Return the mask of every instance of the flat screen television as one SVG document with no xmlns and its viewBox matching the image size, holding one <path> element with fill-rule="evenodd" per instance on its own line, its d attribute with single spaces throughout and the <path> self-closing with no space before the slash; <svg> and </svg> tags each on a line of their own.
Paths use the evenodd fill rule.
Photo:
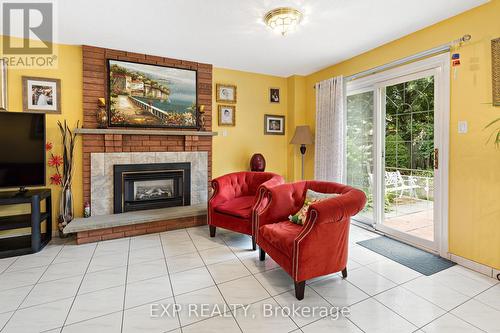
<svg viewBox="0 0 500 333">
<path fill-rule="evenodd" d="M 45 161 L 46 157 L 45 150 L 45 114 L 26 113 L 16 112 L 0 112 L 0 188 L 19 188 L 23 189 L 28 186 L 45 186 Z"/>
</svg>

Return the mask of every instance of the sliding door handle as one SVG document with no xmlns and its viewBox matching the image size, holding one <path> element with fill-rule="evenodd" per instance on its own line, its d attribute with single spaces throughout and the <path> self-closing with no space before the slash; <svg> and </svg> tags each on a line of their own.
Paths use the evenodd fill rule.
<svg viewBox="0 0 500 333">
<path fill-rule="evenodd" d="M 440 149 L 436 148 L 434 150 L 433 156 L 434 155 L 433 157 L 434 161 L 434 169 L 436 169 L 436 171 L 439 167 L 439 150 Z"/>
</svg>

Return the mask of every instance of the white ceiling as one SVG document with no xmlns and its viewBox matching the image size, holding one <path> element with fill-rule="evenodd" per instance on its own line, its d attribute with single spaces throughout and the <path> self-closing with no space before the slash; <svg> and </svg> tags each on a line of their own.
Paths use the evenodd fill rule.
<svg viewBox="0 0 500 333">
<path fill-rule="evenodd" d="M 486 0 L 296 0 L 288 1 L 266 0 L 67 0 L 56 0 L 57 22 L 57 40 L 64 43 L 92 45 L 214 64 L 214 66 L 282 76 L 286 77 L 295 74 L 305 75 L 339 62 L 477 6 L 489 1 Z M 283 37 L 269 30 L 262 22 L 263 15 L 269 10 L 283 5 L 292 6 L 302 11 L 306 17 L 296 33 Z M 457 38 L 467 31 L 456 31 Z"/>
</svg>

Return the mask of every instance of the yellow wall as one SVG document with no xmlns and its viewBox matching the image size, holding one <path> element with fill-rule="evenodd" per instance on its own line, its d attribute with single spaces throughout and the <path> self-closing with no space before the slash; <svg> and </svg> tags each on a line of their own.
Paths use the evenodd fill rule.
<svg viewBox="0 0 500 333">
<path fill-rule="evenodd" d="M 289 129 L 289 132 L 288 143 L 293 136 L 296 126 L 305 125 L 306 123 L 306 80 L 304 76 L 295 75 L 288 78 L 288 112 L 287 125 Z M 287 149 L 288 163 L 288 181 L 296 181 L 301 179 L 301 172 L 302 168 L 301 163 L 301 156 L 298 145 L 293 145 L 289 144 Z M 309 154 L 309 151 L 314 150 L 314 146 L 306 147 L 306 154 Z"/>
<path fill-rule="evenodd" d="M 285 129 L 285 135 L 264 135 L 264 114 L 281 115 L 287 115 L 287 79 L 285 78 L 219 68 L 213 68 L 213 75 L 214 90 L 213 95 L 213 130 L 219 132 L 218 136 L 214 137 L 213 146 L 213 178 L 229 172 L 249 170 L 249 163 L 251 156 L 255 153 L 263 153 L 267 163 L 266 170 L 287 176 L 287 139 L 291 129 L 287 125 Z M 224 126 L 218 126 L 218 116 L 217 103 L 215 99 L 215 86 L 216 82 L 237 85 L 236 122 L 236 126 L 232 127 Z M 280 95 L 281 103 L 275 104 L 269 102 L 269 90 L 272 87 L 280 88 Z M 223 131 L 227 131 L 227 136 L 223 136 Z"/>
<path fill-rule="evenodd" d="M 313 87 L 314 83 L 327 78 L 339 75 L 350 75 L 454 40 L 465 34 L 471 34 L 473 40 L 459 50 L 462 64 L 458 69 L 457 79 L 451 78 L 450 160 L 449 189 L 449 248 L 451 253 L 500 269 L 500 151 L 485 143 L 490 132 L 482 130 L 485 125 L 500 115 L 500 109 L 492 107 L 491 60 L 491 39 L 500 37 L 500 0 L 494 0 L 489 3 L 343 62 L 308 76 L 306 80 L 307 98 L 307 122 L 313 127 L 315 120 L 315 93 Z M 469 130 L 468 134 L 457 134 L 457 120 L 468 120 Z M 309 178 L 313 176 L 313 154 L 309 154 L 307 166 Z"/>
<path fill-rule="evenodd" d="M 58 45 L 58 69 L 16 69 L 12 66 L 8 70 L 8 110 L 14 112 L 22 112 L 22 76 L 31 76 L 49 78 L 59 78 L 61 81 L 61 104 L 62 114 L 56 115 L 47 114 L 46 121 L 47 132 L 46 130 L 47 141 L 54 144 L 54 153 L 62 154 L 62 148 L 60 136 L 57 124 L 58 120 L 62 121 L 67 120 L 72 128 L 78 119 L 81 123 L 83 119 L 82 102 L 82 52 L 80 46 Z M 80 216 L 82 215 L 82 150 L 81 140 L 78 140 L 75 150 L 75 162 L 73 188 L 75 207 L 75 213 Z M 54 169 L 48 167 L 46 175 L 47 187 L 52 188 L 53 202 L 53 212 L 57 213 L 60 191 L 60 187 L 50 185 L 49 178 Z M 5 207 L 0 206 L 0 215 L 8 215 L 18 213 L 22 208 L 29 209 L 28 207 L 13 206 Z M 54 227 L 57 225 L 54 217 Z"/>
</svg>

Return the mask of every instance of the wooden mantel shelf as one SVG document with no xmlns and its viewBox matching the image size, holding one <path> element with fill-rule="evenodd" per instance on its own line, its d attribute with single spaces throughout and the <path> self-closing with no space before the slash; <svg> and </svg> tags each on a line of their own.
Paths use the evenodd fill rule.
<svg viewBox="0 0 500 333">
<path fill-rule="evenodd" d="M 171 136 L 216 136 L 219 134 L 217 132 L 203 131 L 190 131 L 172 130 L 150 129 L 127 129 L 113 128 L 97 129 L 81 128 L 75 129 L 75 133 L 80 134 L 112 134 L 135 135 L 148 135 Z"/>
</svg>

